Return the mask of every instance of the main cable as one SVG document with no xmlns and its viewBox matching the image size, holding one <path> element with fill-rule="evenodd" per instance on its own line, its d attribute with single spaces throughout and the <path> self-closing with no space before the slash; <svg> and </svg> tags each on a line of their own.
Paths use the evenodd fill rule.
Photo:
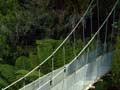
<svg viewBox="0 0 120 90">
<path fill-rule="evenodd" d="M 66 66 L 66 68 L 70 66 L 82 53 L 86 50 L 91 43 L 99 33 L 108 20 L 111 15 L 118 4 L 119 0 L 117 0 L 110 12 L 102 24 L 97 31 L 93 36 L 91 39 L 90 41 L 89 39 L 89 41 L 85 46 L 75 58 Z M 38 90 L 39 90 L 48 83 L 51 81 L 49 79 L 47 82 L 42 85 L 42 86 L 37 89 Z M 60 72 L 55 75 L 53 79 L 54 79 L 65 70 L 62 69 Z"/>
<path fill-rule="evenodd" d="M 47 61 L 60 49 L 69 38 L 79 25 L 87 14 L 90 8 L 94 1 L 95 0 L 92 0 L 84 14 L 82 18 L 81 16 L 81 18 L 78 22 L 74 28 L 70 33 L 65 39 L 57 48 L 53 53 L 49 56 L 41 63 L 28 73 L 24 76 L 12 83 L 6 87 L 1 90 L 5 90 L 17 83 L 22 80 L 28 76 L 33 72 L 36 70 Z"/>
</svg>

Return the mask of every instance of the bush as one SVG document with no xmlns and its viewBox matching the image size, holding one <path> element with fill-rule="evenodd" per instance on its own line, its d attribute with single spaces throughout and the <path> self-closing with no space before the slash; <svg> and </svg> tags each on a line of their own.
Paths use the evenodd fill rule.
<svg viewBox="0 0 120 90">
<path fill-rule="evenodd" d="M 6 79 L 8 83 L 10 83 L 14 81 L 15 79 L 15 68 L 13 66 L 5 64 L 1 65 L 0 66 L 0 76 L 4 78 L 5 81 Z"/>
<path fill-rule="evenodd" d="M 21 56 L 17 58 L 15 65 L 17 68 L 18 69 L 32 70 L 31 69 L 31 64 L 29 58 L 28 58 L 24 56 Z"/>
<path fill-rule="evenodd" d="M 49 39 L 47 40 L 38 40 L 36 41 L 37 45 L 37 51 L 39 52 L 37 52 L 40 62 L 39 60 L 40 63 L 48 57 L 58 46 L 61 41 L 59 40 L 55 40 Z M 53 59 L 48 60 L 45 64 L 44 62 L 44 66 L 43 64 L 41 68 L 43 73 L 47 73 L 51 71 L 52 64 L 51 60 Z M 55 63 L 57 60 L 58 59 L 55 59 Z M 55 55 L 54 58 L 56 57 Z"/>
</svg>

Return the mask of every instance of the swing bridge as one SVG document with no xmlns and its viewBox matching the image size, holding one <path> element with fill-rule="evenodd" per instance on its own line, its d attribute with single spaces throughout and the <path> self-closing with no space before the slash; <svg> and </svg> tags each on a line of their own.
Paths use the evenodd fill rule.
<svg viewBox="0 0 120 90">
<path fill-rule="evenodd" d="M 84 34 L 85 30 L 85 28 L 84 26 L 82 32 L 83 32 L 84 43 L 84 47 L 78 53 L 74 55 L 73 60 L 67 64 L 65 63 L 65 59 L 64 59 L 66 54 L 65 51 L 66 50 L 65 45 L 69 39 L 73 36 L 74 36 L 74 44 L 72 48 L 76 49 L 75 44 L 76 44 L 75 33 L 80 25 L 81 23 L 81 25 L 85 26 L 83 22 L 88 14 L 88 13 L 93 12 L 93 7 L 92 9 L 93 4 L 96 4 L 98 8 L 97 7 L 98 14 L 99 12 L 99 8 L 98 1 L 94 0 L 91 0 L 91 1 L 88 7 L 83 15 L 80 19 L 75 26 L 64 40 L 52 53 L 50 56 L 49 56 L 41 63 L 28 73 L 24 76 L 2 89 L 3 90 L 14 90 L 10 88 L 15 86 L 22 81 L 23 85 L 19 90 L 87 90 L 91 88 L 93 84 L 97 82 L 98 80 L 109 72 L 111 68 L 112 63 L 112 59 L 114 52 L 112 48 L 112 41 L 114 33 L 114 28 L 112 28 L 112 30 L 111 35 L 108 35 L 109 31 L 108 30 L 108 22 L 111 16 L 113 18 L 112 21 L 114 24 L 115 18 L 116 7 L 118 6 L 119 0 L 116 0 L 116 1 L 112 7 L 111 10 L 106 17 L 101 25 L 99 23 L 97 31 L 92 35 L 91 34 L 91 38 L 88 40 L 84 39 L 86 38 Z M 61 48 L 62 50 L 61 57 L 63 57 L 62 61 L 63 59 L 64 64 L 61 68 L 55 69 L 54 68 L 54 60 L 55 62 L 54 56 Z M 43 65 L 49 61 L 52 63 L 51 70 L 53 70 L 49 73 L 41 77 L 40 73 L 42 68 L 40 67 Z M 28 84 L 28 82 L 26 85 L 25 79 L 33 73 L 35 71 L 39 71 L 39 78 L 36 80 Z M 101 30 L 104 30 L 105 34 L 104 35 L 104 41 L 102 44 L 100 41 L 100 34 Z M 91 50 L 91 44 L 94 44 L 95 48 Z M 94 25 L 92 25 L 92 19 L 91 20 L 91 32 Z M 98 20 L 99 18 L 99 13 L 98 15 Z M 108 36 L 109 38 L 109 43 L 108 40 Z M 92 18 L 92 14 L 91 17 Z"/>
</svg>

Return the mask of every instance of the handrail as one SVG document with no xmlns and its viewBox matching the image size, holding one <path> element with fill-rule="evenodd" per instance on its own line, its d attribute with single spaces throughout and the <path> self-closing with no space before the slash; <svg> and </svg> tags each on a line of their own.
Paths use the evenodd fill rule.
<svg viewBox="0 0 120 90">
<path fill-rule="evenodd" d="M 28 76 L 33 72 L 36 70 L 47 61 L 52 57 L 55 55 L 55 54 L 65 43 L 74 32 L 79 25 L 85 17 L 87 14 L 94 1 L 95 0 L 92 0 L 89 5 L 87 9 L 81 18 L 76 25 L 69 34 L 64 40 L 56 49 L 53 53 L 49 56 L 41 63 L 28 73 L 19 79 L 12 83 L 6 87 L 1 90 L 5 90 L 9 88 L 15 84 L 22 80 Z"/>
<path fill-rule="evenodd" d="M 89 46 L 95 38 L 99 33 L 105 24 L 108 20 L 114 10 L 119 2 L 119 0 L 117 0 L 112 9 L 102 24 L 97 31 L 89 41 L 85 46 L 75 58 L 65 67 L 68 67 L 81 55 Z M 64 69 L 62 69 L 59 73 L 55 75 L 52 79 L 56 78 L 56 77 L 64 71 Z M 39 90 L 40 89 L 44 86 L 52 80 L 50 80 L 48 81 L 40 87 L 36 90 Z"/>
</svg>

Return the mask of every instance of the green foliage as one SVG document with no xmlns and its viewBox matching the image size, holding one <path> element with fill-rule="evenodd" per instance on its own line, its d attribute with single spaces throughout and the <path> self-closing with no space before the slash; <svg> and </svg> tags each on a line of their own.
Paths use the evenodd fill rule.
<svg viewBox="0 0 120 90">
<path fill-rule="evenodd" d="M 49 59 L 46 63 L 43 63 L 45 64 L 41 66 L 41 69 L 43 73 L 47 73 L 51 71 L 52 71 L 52 61 L 53 59 L 54 69 L 56 69 L 63 66 L 64 65 L 64 61 L 65 59 L 65 64 L 69 63 L 75 56 L 76 53 L 76 56 L 81 49 L 83 45 L 82 41 L 80 40 L 78 40 L 77 42 L 76 40 L 75 49 L 73 47 L 73 41 L 66 43 L 64 49 L 65 47 L 65 51 L 63 51 L 63 47 L 59 49 L 55 55 L 53 55 L 53 57 Z M 39 41 L 41 40 L 36 41 L 36 42 L 38 46 L 37 45 L 38 50 L 37 48 L 38 52 L 38 56 L 40 61 L 41 62 L 47 58 L 45 57 L 47 57 L 59 46 L 62 41 L 60 40 L 54 40 L 50 39 L 48 40 L 43 40 Z M 64 54 L 65 52 L 65 56 Z"/>
<path fill-rule="evenodd" d="M 6 42 L 6 37 L 5 36 L 0 34 L 0 49 L 1 53 L 0 51 L 0 57 L 3 58 L 3 57 L 8 55 L 9 53 L 9 47 L 7 43 Z"/>
<path fill-rule="evenodd" d="M 112 69 L 112 73 L 113 77 L 112 75 L 113 83 L 116 85 L 120 85 L 120 37 L 118 35 L 117 40 L 116 46 L 114 59 Z"/>
<path fill-rule="evenodd" d="M 9 84 L 5 81 L 5 80 L 0 77 L 0 89 L 1 89 Z"/>
<path fill-rule="evenodd" d="M 0 76 L 0 88 L 7 86 L 10 83 L 20 78 L 26 74 L 32 69 L 38 65 L 44 60 L 59 46 L 62 41 L 62 40 L 59 39 L 62 38 L 66 36 L 69 31 L 68 29 L 71 29 L 72 22 L 74 21 L 73 18 L 78 18 L 83 13 L 85 9 L 88 5 L 90 0 L 0 0 L 0 64 Z M 42 69 L 42 73 L 39 73 L 42 75 L 51 71 L 52 63 L 52 58 L 54 62 L 54 69 L 56 69 L 64 65 L 64 59 L 66 64 L 70 62 L 81 49 L 83 45 L 82 41 L 81 40 L 77 40 L 75 46 L 73 44 L 75 43 L 71 40 L 65 44 L 64 49 L 65 47 L 65 52 L 64 51 L 63 53 L 63 47 L 51 58 L 39 68 Z M 35 71 L 26 78 L 26 83 L 31 82 L 38 78 L 39 72 L 40 71 Z M 23 85 L 23 81 L 16 85 L 16 90 L 21 86 Z M 42 38 L 39 37 L 46 38 L 54 38 L 59 40 L 46 39 L 44 40 L 38 40 Z M 93 45 L 92 43 L 90 48 L 94 49 L 94 43 Z M 16 66 L 14 66 L 8 65 L 6 64 L 11 64 Z M 116 73 L 117 77 L 120 76 L 118 75 L 120 74 Z M 43 35 L 40 36 L 41 32 Z M 64 56 L 64 52 L 65 53 L 65 57 Z M 32 44 L 28 44 L 31 43 L 32 41 Z M 63 9 L 64 6 L 64 11 Z M 35 40 L 30 40 L 33 39 Z M 36 45 L 35 43 L 36 40 Z M 30 43 L 25 43 L 28 42 Z M 72 47 L 74 46 L 75 48 Z M 13 87 L 12 90 L 14 89 Z"/>
<path fill-rule="evenodd" d="M 39 71 L 34 71 L 34 72 L 27 77 L 26 76 L 25 82 L 28 83 L 33 81 L 37 79 L 37 77 L 38 79 L 40 74 L 42 76 L 44 74 L 37 72 Z M 24 70 L 18 70 L 16 73 L 16 78 L 18 79 L 22 77 L 28 73 L 30 71 Z"/>
<path fill-rule="evenodd" d="M 27 77 L 29 83 L 30 82 L 35 81 L 37 79 L 42 76 L 44 75 L 40 72 L 40 74 L 38 71 L 34 71 L 32 74 Z M 40 76 L 39 77 L 39 75 L 40 75 Z"/>
<path fill-rule="evenodd" d="M 55 42 L 52 40 L 37 40 L 36 42 L 37 46 L 37 50 L 38 52 L 37 53 L 41 63 L 45 58 L 46 60 L 46 56 L 47 57 L 52 53 L 53 49 L 52 44 Z"/>
<path fill-rule="evenodd" d="M 7 24 L 11 22 L 15 22 L 15 17 L 16 19 L 15 15 L 19 5 L 18 6 L 18 1 L 16 0 L 0 0 L 0 23 L 5 24 Z"/>
<path fill-rule="evenodd" d="M 3 58 L 8 57 L 10 53 L 10 47 L 7 42 L 7 38 L 9 31 L 6 27 L 2 25 L 0 28 L 0 49 L 1 53 L 0 51 L 0 57 Z"/>
<path fill-rule="evenodd" d="M 37 47 L 37 51 L 39 52 L 37 52 L 40 62 L 41 62 L 47 58 L 57 47 L 60 43 L 62 41 L 56 40 L 49 39 L 45 40 L 38 40 L 36 41 Z M 47 61 L 49 62 L 47 62 L 42 66 L 44 74 L 45 73 L 47 73 L 51 71 L 51 68 L 50 68 L 52 64 L 51 61 L 52 57 L 50 60 Z M 59 60 L 54 58 L 57 57 L 55 56 L 53 57 L 55 61 L 55 62 Z"/>
<path fill-rule="evenodd" d="M 16 61 L 15 66 L 19 69 L 31 70 L 31 64 L 29 58 L 28 58 L 24 56 L 19 56 L 21 57 L 18 57 Z"/>
<path fill-rule="evenodd" d="M 9 83 L 13 82 L 15 79 L 15 71 L 16 71 L 14 67 L 10 65 L 5 64 L 1 65 L 0 63 L 0 76 Z"/>
<path fill-rule="evenodd" d="M 31 66 L 32 69 L 36 67 L 40 62 L 38 56 L 31 53 L 29 56 L 29 59 Z"/>
</svg>

